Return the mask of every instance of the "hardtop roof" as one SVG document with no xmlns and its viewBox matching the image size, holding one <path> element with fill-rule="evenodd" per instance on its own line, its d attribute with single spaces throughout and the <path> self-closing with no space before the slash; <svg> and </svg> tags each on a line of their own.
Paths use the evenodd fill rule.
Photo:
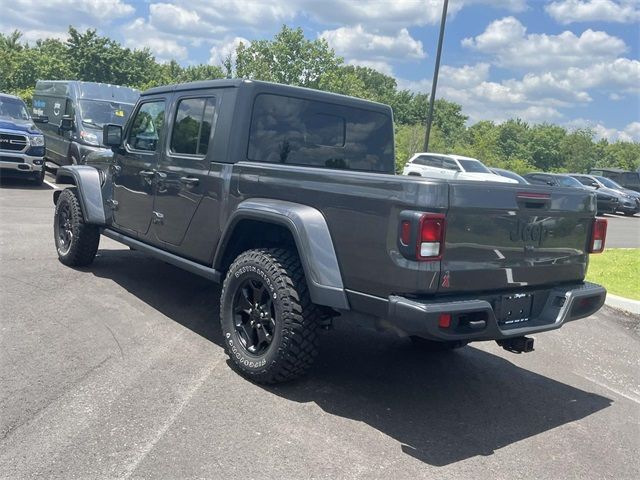
<svg viewBox="0 0 640 480">
<path fill-rule="evenodd" d="M 145 91 L 140 95 L 143 96 L 166 93 L 228 87 L 241 89 L 252 90 L 258 93 L 269 93 L 299 97 L 332 103 L 339 103 L 344 105 L 387 112 L 390 112 L 390 107 L 384 104 L 372 101 L 330 92 L 303 87 L 287 85 L 269 82 L 246 79 L 216 79 L 155 87 Z"/>
</svg>

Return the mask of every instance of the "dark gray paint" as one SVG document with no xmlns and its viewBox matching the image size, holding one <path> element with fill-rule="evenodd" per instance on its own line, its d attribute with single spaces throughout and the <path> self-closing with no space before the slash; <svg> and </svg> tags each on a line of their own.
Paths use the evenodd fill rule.
<svg viewBox="0 0 640 480">
<path fill-rule="evenodd" d="M 102 189 L 100 175 L 98 170 L 89 166 L 65 166 L 58 169 L 56 176 L 56 182 L 63 184 L 73 184 L 77 186 L 84 217 L 86 222 L 98 225 L 105 225 L 106 221 L 104 203 L 103 205 Z"/>
<path fill-rule="evenodd" d="M 346 310 L 350 309 L 348 303 L 332 239 L 326 222 L 319 210 L 311 207 L 290 202 L 265 198 L 254 198 L 240 203 L 230 219 L 230 227 L 225 230 L 231 232 L 234 226 L 240 219 L 249 218 L 282 224 L 291 231 L 302 260 L 306 278 L 312 301 L 318 304 L 327 305 Z"/>
</svg>

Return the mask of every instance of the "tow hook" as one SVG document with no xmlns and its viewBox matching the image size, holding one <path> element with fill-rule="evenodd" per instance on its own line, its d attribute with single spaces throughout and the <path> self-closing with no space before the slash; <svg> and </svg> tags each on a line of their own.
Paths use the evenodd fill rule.
<svg viewBox="0 0 640 480">
<path fill-rule="evenodd" d="M 501 340 L 497 340 L 496 343 L 501 346 L 506 350 L 513 353 L 526 353 L 534 351 L 534 339 L 532 338 L 522 336 L 518 337 Z"/>
</svg>

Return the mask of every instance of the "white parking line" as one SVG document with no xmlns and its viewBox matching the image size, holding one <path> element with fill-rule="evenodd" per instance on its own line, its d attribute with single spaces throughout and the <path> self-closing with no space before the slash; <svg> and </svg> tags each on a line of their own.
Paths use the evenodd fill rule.
<svg viewBox="0 0 640 480">
<path fill-rule="evenodd" d="M 56 190 L 60 189 L 62 188 L 58 186 L 53 183 L 49 182 L 48 180 L 44 180 L 44 183 Z"/>
</svg>

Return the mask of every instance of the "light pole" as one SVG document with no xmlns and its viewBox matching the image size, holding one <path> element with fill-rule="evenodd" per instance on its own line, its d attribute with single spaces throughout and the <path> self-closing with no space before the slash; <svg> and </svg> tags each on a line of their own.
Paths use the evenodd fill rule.
<svg viewBox="0 0 640 480">
<path fill-rule="evenodd" d="M 448 5 L 448 0 L 444 0 L 443 7 L 440 29 L 433 79 L 427 119 L 424 147 L 424 152 L 428 152 L 431 127 L 433 116 L 434 104 L 439 71 L 442 47 L 444 35 Z"/>
</svg>

